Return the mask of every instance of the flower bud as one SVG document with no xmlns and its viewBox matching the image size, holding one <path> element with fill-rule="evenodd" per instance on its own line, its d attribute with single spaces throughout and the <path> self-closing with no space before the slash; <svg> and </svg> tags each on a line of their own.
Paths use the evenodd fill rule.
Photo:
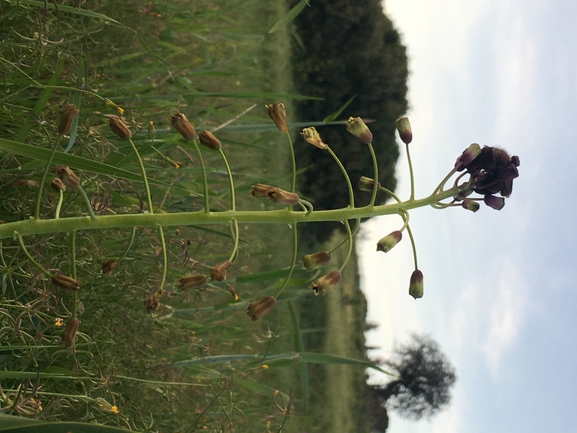
<svg viewBox="0 0 577 433">
<path fill-rule="evenodd" d="M 57 169 L 57 173 L 58 177 L 67 187 L 74 189 L 79 186 L 80 180 L 69 167 L 63 166 L 59 166 Z"/>
<path fill-rule="evenodd" d="M 464 209 L 474 212 L 478 211 L 480 207 L 479 203 L 477 201 L 469 199 L 465 199 L 461 204 Z"/>
<path fill-rule="evenodd" d="M 266 105 L 267 110 L 269 115 L 279 130 L 284 133 L 288 132 L 287 127 L 287 121 L 285 108 L 283 103 L 278 102 L 274 102 L 276 103 Z"/>
<path fill-rule="evenodd" d="M 144 302 L 144 305 L 147 312 L 149 314 L 154 311 L 160 306 L 160 302 L 157 297 L 154 293 L 152 293 L 147 296 Z"/>
<path fill-rule="evenodd" d="M 374 187 L 374 179 L 364 176 L 363 176 L 359 179 L 358 186 L 359 190 L 364 191 L 373 191 Z M 381 185 L 379 181 L 378 186 L 379 188 Z"/>
<path fill-rule="evenodd" d="M 170 116 L 170 119 L 173 127 L 180 133 L 182 137 L 191 142 L 196 137 L 196 133 L 193 127 L 185 115 L 177 110 L 174 114 Z"/>
<path fill-rule="evenodd" d="M 263 317 L 274 307 L 276 303 L 276 299 L 272 296 L 268 296 L 257 301 L 249 304 L 246 313 L 253 321 L 257 321 Z"/>
<path fill-rule="evenodd" d="M 300 199 L 297 193 L 290 192 L 277 187 L 273 187 L 269 185 L 258 183 L 260 184 L 253 185 L 251 191 L 251 195 L 256 198 L 268 198 L 269 201 L 277 203 L 281 203 L 291 205 L 296 205 Z"/>
<path fill-rule="evenodd" d="M 222 146 L 221 141 L 215 137 L 213 133 L 207 130 L 202 130 L 198 135 L 200 143 L 201 144 L 206 147 L 213 150 L 219 150 Z"/>
<path fill-rule="evenodd" d="M 402 238 L 402 232 L 397 230 L 392 232 L 388 235 L 379 240 L 377 244 L 377 251 L 381 251 L 385 253 L 389 252 Z"/>
<path fill-rule="evenodd" d="M 151 139 L 149 140 L 154 140 L 156 136 L 156 129 L 155 129 L 153 120 L 150 120 L 148 125 L 148 129 L 147 138 Z"/>
<path fill-rule="evenodd" d="M 132 137 L 132 133 L 128 127 L 121 118 L 117 116 L 114 116 L 109 118 L 109 124 L 112 131 L 122 139 L 127 140 Z"/>
<path fill-rule="evenodd" d="M 410 280 L 409 293 L 415 300 L 423 297 L 423 273 L 419 270 L 415 270 L 412 274 Z"/>
<path fill-rule="evenodd" d="M 235 287 L 229 284 L 226 284 L 227 288 L 229 292 L 232 296 L 235 302 L 236 301 L 240 298 L 239 297 L 234 288 Z"/>
<path fill-rule="evenodd" d="M 338 271 L 332 271 L 320 278 L 314 281 L 309 285 L 309 289 L 313 289 L 315 296 L 320 294 L 323 295 L 334 285 L 336 285 L 341 279 L 341 273 Z"/>
<path fill-rule="evenodd" d="M 463 169 L 467 168 L 470 163 L 481 153 L 481 148 L 477 143 L 473 143 L 464 151 L 460 157 L 456 160 L 454 168 L 458 171 L 462 171 Z"/>
<path fill-rule="evenodd" d="M 498 197 L 488 194 L 484 196 L 484 203 L 488 206 L 496 210 L 500 210 L 504 207 L 505 203 L 505 199 L 501 197 Z"/>
<path fill-rule="evenodd" d="M 303 269 L 308 271 L 312 271 L 322 266 L 330 261 L 331 255 L 326 251 L 322 251 L 312 254 L 303 256 L 302 265 Z"/>
<path fill-rule="evenodd" d="M 79 112 L 78 108 L 73 104 L 68 104 L 63 109 L 58 131 L 60 135 L 67 135 L 69 134 L 74 120 Z"/>
<path fill-rule="evenodd" d="M 200 287 L 206 284 L 207 280 L 205 275 L 201 274 L 194 274 L 192 275 L 184 276 L 179 279 L 179 290 L 183 290 L 182 291 Z"/>
<path fill-rule="evenodd" d="M 60 178 L 53 178 L 50 184 L 51 188 L 55 191 L 64 191 L 66 188 L 65 184 L 64 184 Z"/>
<path fill-rule="evenodd" d="M 108 259 L 103 261 L 101 265 L 102 273 L 102 274 L 107 275 L 111 274 L 116 265 L 118 261 L 117 259 Z"/>
<path fill-rule="evenodd" d="M 62 342 L 66 347 L 70 347 L 74 344 L 79 326 L 79 322 L 77 318 L 71 318 L 67 324 L 63 332 L 62 338 Z"/>
<path fill-rule="evenodd" d="M 396 126 L 399 136 L 404 143 L 408 145 L 412 140 L 413 136 L 412 135 L 412 129 L 408 117 L 402 117 L 396 120 Z"/>
<path fill-rule="evenodd" d="M 211 281 L 224 281 L 227 277 L 227 268 L 231 266 L 231 262 L 228 260 L 225 261 L 220 263 L 212 267 L 210 271 L 211 277 Z"/>
<path fill-rule="evenodd" d="M 349 132 L 362 142 L 366 144 L 372 143 L 373 137 L 372 133 L 364 122 L 360 117 L 350 117 L 347 122 L 346 127 L 347 131 Z"/>
<path fill-rule="evenodd" d="M 325 149 L 328 147 L 322 140 L 317 130 L 313 126 L 308 128 L 304 128 L 300 134 L 306 142 L 320 149 Z"/>
<path fill-rule="evenodd" d="M 51 277 L 52 283 L 57 286 L 74 292 L 79 290 L 79 284 L 76 280 L 71 277 L 66 276 L 62 274 L 56 274 Z"/>
</svg>

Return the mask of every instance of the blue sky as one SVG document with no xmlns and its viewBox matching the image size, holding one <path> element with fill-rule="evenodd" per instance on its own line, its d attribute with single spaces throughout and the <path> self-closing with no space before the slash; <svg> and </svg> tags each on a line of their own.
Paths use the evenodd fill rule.
<svg viewBox="0 0 577 433">
<path fill-rule="evenodd" d="M 425 196 L 452 167 L 457 156 L 471 143 L 501 147 L 521 158 L 520 177 L 514 181 L 513 193 L 500 212 L 484 207 L 475 214 L 458 208 L 448 210 L 420 209 L 411 213 L 411 225 L 415 233 L 421 269 L 425 279 L 425 297 L 415 302 L 407 293 L 412 260 L 409 243 L 404 241 L 387 254 L 374 252 L 377 239 L 402 226 L 396 217 L 379 218 L 364 225 L 360 244 L 362 287 L 369 299 L 369 320 L 379 323 L 379 330 L 368 333 L 368 344 L 382 348 L 373 354 L 387 357 L 395 341 L 403 343 L 411 330 L 431 334 L 456 367 L 458 376 L 451 406 L 430 421 L 406 422 L 392 414 L 389 433 L 432 432 L 442 433 L 577 431 L 577 230 L 575 221 L 577 170 L 572 166 L 577 159 L 577 3 L 570 0 L 533 1 L 509 0 L 386 0 L 385 9 L 400 31 L 409 54 L 409 112 L 414 138 L 410 146 L 415 171 L 417 196 Z M 405 157 L 400 158 L 398 195 L 408 197 L 409 186 Z M 373 381 L 386 381 L 385 377 L 373 376 Z"/>
</svg>

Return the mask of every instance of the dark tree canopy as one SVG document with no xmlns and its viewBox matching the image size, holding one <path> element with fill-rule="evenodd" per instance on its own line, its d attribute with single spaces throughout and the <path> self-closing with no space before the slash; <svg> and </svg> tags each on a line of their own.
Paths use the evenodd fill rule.
<svg viewBox="0 0 577 433">
<path fill-rule="evenodd" d="M 401 416 L 414 419 L 427 418 L 434 415 L 450 402 L 450 390 L 456 380 L 455 370 L 446 357 L 440 350 L 437 343 L 427 336 L 414 334 L 410 342 L 397 348 L 392 359 L 385 361 L 384 365 L 397 374 L 398 378 L 381 387 L 375 387 L 374 392 L 393 409 L 397 410 Z"/>
<path fill-rule="evenodd" d="M 323 99 L 297 102 L 297 120 L 302 121 L 321 121 L 338 110 L 350 99 L 354 97 L 353 101 L 336 120 L 342 121 L 352 117 L 361 117 L 367 121 L 374 120 L 369 125 L 374 137 L 373 143 L 379 164 L 379 182 L 393 191 L 396 185 L 395 166 L 399 153 L 395 138 L 395 119 L 406 113 L 408 104 L 406 99 L 408 70 L 406 50 L 392 21 L 383 13 L 382 0 L 315 0 L 294 19 L 295 35 L 292 60 L 294 81 L 299 93 Z M 327 152 L 305 144 L 298 138 L 295 146 L 300 167 L 307 170 L 299 176 L 299 192 L 313 202 L 315 209 L 330 209 L 347 206 L 349 201 L 342 173 Z M 373 177 L 372 161 L 366 147 L 345 131 L 342 125 L 316 126 L 324 141 L 328 143 L 344 164 L 354 185 L 363 176 Z M 312 229 L 315 240 L 326 240 L 332 231 L 327 231 L 324 225 L 316 231 L 314 225 L 307 224 L 307 229 Z M 367 205 L 371 194 L 355 190 L 356 206 Z M 384 195 L 379 197 L 380 203 L 386 199 Z M 299 0 L 292 0 L 295 5 Z"/>
</svg>

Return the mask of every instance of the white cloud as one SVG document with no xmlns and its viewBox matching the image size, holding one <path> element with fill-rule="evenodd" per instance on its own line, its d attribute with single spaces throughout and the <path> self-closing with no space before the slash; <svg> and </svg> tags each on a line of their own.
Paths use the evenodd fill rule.
<svg viewBox="0 0 577 433">
<path fill-rule="evenodd" d="M 506 356 L 516 342 L 525 320 L 527 310 L 526 293 L 528 285 L 524 280 L 521 272 L 513 263 L 508 263 L 501 269 L 497 290 L 497 295 L 491 306 L 489 316 L 489 328 L 485 340 L 483 350 L 486 361 L 493 380 L 498 381 L 502 378 L 502 374 L 506 369 L 503 363 Z"/>
</svg>

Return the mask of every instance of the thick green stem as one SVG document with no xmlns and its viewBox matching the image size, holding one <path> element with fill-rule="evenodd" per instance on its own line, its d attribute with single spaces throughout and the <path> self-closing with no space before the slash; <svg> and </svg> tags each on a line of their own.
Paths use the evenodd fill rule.
<svg viewBox="0 0 577 433">
<path fill-rule="evenodd" d="M 168 214 L 152 214 L 148 213 L 98 216 L 93 220 L 86 216 L 44 220 L 29 219 L 0 225 L 0 239 L 13 237 L 15 230 L 24 236 L 40 234 L 68 232 L 74 230 L 83 230 L 117 228 L 138 226 L 155 227 L 160 224 L 164 227 L 218 224 L 227 224 L 235 219 L 238 223 L 253 223 L 292 224 L 299 223 L 333 221 L 368 218 L 383 215 L 398 214 L 403 211 L 435 204 L 439 201 L 456 195 L 459 190 L 457 186 L 436 195 L 432 195 L 421 199 L 377 206 L 368 206 L 357 208 L 349 208 L 315 211 L 307 215 L 306 211 L 278 210 L 262 211 L 180 212 Z"/>
</svg>

